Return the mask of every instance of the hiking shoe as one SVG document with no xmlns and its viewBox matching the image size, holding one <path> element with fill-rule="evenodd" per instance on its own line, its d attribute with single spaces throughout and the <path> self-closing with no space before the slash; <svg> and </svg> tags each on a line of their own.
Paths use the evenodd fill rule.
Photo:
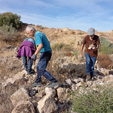
<svg viewBox="0 0 113 113">
<path fill-rule="evenodd" d="M 46 86 L 50 88 L 55 88 L 59 87 L 59 83 L 56 79 L 56 81 L 50 81 L 48 85 Z"/>
<path fill-rule="evenodd" d="M 49 84 L 59 82 L 56 80 L 54 80 L 49 82 L 51 83 Z"/>
<path fill-rule="evenodd" d="M 31 71 L 29 71 L 31 72 L 26 74 L 28 75 L 35 74 L 35 71 L 33 70 Z"/>
<path fill-rule="evenodd" d="M 49 81 L 48 85 L 55 84 L 53 83 L 58 83 L 58 81 L 56 80 L 52 81 Z"/>
<path fill-rule="evenodd" d="M 33 87 L 40 87 L 41 86 L 41 82 L 37 82 L 39 83 L 35 82 L 30 85 Z"/>
<path fill-rule="evenodd" d="M 35 70 L 33 69 L 31 69 L 31 72 L 35 73 Z"/>
<path fill-rule="evenodd" d="M 87 74 L 86 79 L 87 80 L 91 80 L 91 78 L 90 74 Z"/>
</svg>

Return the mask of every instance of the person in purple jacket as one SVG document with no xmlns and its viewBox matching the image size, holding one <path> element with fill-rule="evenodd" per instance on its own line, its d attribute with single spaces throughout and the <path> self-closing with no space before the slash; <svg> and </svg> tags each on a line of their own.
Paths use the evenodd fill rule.
<svg viewBox="0 0 113 113">
<path fill-rule="evenodd" d="M 30 38 L 26 38 L 22 43 L 19 49 L 18 50 L 17 56 L 18 58 L 23 57 L 23 61 L 24 67 L 27 72 L 28 76 L 29 74 L 33 74 L 34 72 L 33 68 L 32 70 L 33 59 L 32 61 L 31 57 L 35 52 L 36 48 L 35 47 L 35 43 L 34 39 Z"/>
</svg>

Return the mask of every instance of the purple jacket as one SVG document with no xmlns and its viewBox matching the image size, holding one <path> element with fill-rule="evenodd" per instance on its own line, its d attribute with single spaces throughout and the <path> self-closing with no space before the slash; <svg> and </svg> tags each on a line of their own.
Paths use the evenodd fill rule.
<svg viewBox="0 0 113 113">
<path fill-rule="evenodd" d="M 22 57 L 20 56 L 25 56 L 30 57 L 34 54 L 36 49 L 35 48 L 32 42 L 30 41 L 23 41 L 20 47 L 17 52 L 18 52 L 17 55 L 18 58 Z"/>
</svg>

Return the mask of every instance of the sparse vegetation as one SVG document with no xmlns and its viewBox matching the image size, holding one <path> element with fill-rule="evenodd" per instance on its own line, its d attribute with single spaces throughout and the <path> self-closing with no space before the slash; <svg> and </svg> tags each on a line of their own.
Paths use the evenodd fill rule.
<svg viewBox="0 0 113 113">
<path fill-rule="evenodd" d="M 71 51 L 72 49 L 73 48 L 69 45 L 63 43 L 59 43 L 57 44 L 56 44 L 52 46 L 52 50 L 57 51 L 61 51 L 62 50 L 67 51 Z"/>
<path fill-rule="evenodd" d="M 73 56 L 73 53 L 69 51 L 66 51 L 65 54 L 67 56 L 71 56 L 69 57 Z"/>
<path fill-rule="evenodd" d="M 78 56 L 80 53 L 81 52 L 76 50 L 74 53 L 75 57 L 78 58 Z"/>
<path fill-rule="evenodd" d="M 71 98 L 72 106 L 70 110 L 74 112 L 81 113 L 112 113 L 113 111 L 113 97 L 112 92 L 113 94 L 113 88 L 111 87 L 110 86 L 112 85 L 108 85 L 108 86 L 100 87 L 98 93 L 96 90 L 96 92 L 92 90 L 88 91 L 85 88 L 83 92 L 83 93 L 76 92 L 72 94 Z"/>
<path fill-rule="evenodd" d="M 100 39 L 100 43 L 99 52 L 105 54 L 113 54 L 113 44 L 108 40 L 102 37 Z"/>
<path fill-rule="evenodd" d="M 0 41 L 1 39 L 0 43 L 0 47 L 6 47 L 8 45 L 16 46 L 20 46 L 20 45 L 25 37 L 26 36 L 19 34 L 21 33 L 16 32 L 14 28 L 11 28 L 9 32 L 8 33 L 6 28 L 4 31 L 1 31 L 0 29 Z"/>
</svg>

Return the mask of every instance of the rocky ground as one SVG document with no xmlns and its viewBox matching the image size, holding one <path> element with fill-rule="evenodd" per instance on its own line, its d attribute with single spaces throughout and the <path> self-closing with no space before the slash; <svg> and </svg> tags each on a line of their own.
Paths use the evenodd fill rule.
<svg viewBox="0 0 113 113">
<path fill-rule="evenodd" d="M 8 46 L 6 47 L 8 48 L 2 48 L 0 51 L 0 80 L 0 113 L 64 113 L 64 111 L 68 111 L 71 104 L 69 99 L 70 97 L 70 92 L 78 90 L 81 93 L 85 91 L 87 90 L 85 89 L 93 89 L 94 91 L 98 91 L 98 86 L 101 85 L 105 85 L 113 82 L 113 71 L 101 68 L 96 63 L 95 70 L 95 75 L 92 81 L 84 81 L 85 75 L 86 77 L 85 70 L 85 64 L 86 63 L 77 61 L 73 56 L 58 57 L 54 60 L 54 55 L 49 65 L 48 66 L 48 71 L 52 73 L 54 77 L 56 77 L 59 82 L 57 83 L 49 84 L 49 81 L 43 79 L 40 87 L 31 87 L 30 84 L 33 83 L 36 77 L 36 73 L 33 75 L 29 75 L 29 77 L 23 67 L 22 59 L 18 60 L 16 57 L 17 49 L 16 47 Z M 38 58 L 36 62 L 33 66 L 33 68 L 36 72 L 36 65 L 38 61 Z"/>
<path fill-rule="evenodd" d="M 50 28 L 46 28 L 38 26 L 37 30 L 41 31 L 46 34 L 50 42 L 53 49 L 53 55 L 51 60 L 47 68 L 47 69 L 58 81 L 58 83 L 53 84 L 49 84 L 49 81 L 42 77 L 42 83 L 40 87 L 31 87 L 30 84 L 33 83 L 36 77 L 36 73 L 28 76 L 25 70 L 24 69 L 22 59 L 17 59 L 16 55 L 17 53 L 18 47 L 13 46 L 11 45 L 5 44 L 5 48 L 0 45 L 0 100 L 0 113 L 64 113 L 64 111 L 68 111 L 71 105 L 70 100 L 70 92 L 73 91 L 79 91 L 80 94 L 88 89 L 91 89 L 95 91 L 98 91 L 98 86 L 102 86 L 111 83 L 112 86 L 113 78 L 113 68 L 110 70 L 99 67 L 98 63 L 96 63 L 95 68 L 95 75 L 92 81 L 85 81 L 86 72 L 85 69 L 85 60 L 81 61 L 83 62 L 77 60 L 75 53 L 77 53 L 80 48 L 81 43 L 84 37 L 88 33 L 78 30 L 72 30 L 67 28 L 61 29 Z M 108 39 L 112 42 L 113 40 L 112 41 L 113 32 L 97 32 L 96 30 L 96 34 L 102 37 L 106 37 Z M 38 55 L 37 60 L 33 65 L 33 68 L 36 72 L 36 67 L 38 62 L 39 57 Z M 60 46 L 62 46 L 62 42 L 66 45 L 61 51 L 61 48 L 59 49 L 59 45 L 54 45 L 57 44 L 61 44 Z M 19 32 L 22 36 L 25 32 Z M 20 34 L 17 38 L 17 40 L 20 36 Z M 112 60 L 113 56 L 111 56 Z M 20 45 L 20 41 L 19 44 L 17 45 Z"/>
</svg>

